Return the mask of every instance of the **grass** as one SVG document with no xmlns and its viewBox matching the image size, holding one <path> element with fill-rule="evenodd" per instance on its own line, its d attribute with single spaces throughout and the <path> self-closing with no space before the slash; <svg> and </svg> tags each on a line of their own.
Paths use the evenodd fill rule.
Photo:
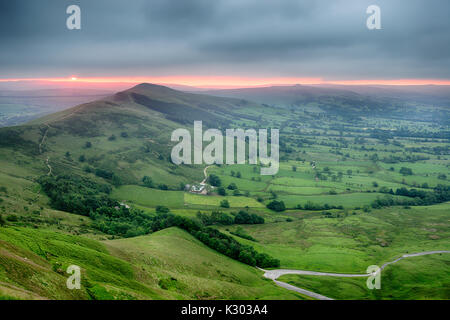
<svg viewBox="0 0 450 320">
<path fill-rule="evenodd" d="M 95 292 L 91 292 L 90 288 L 99 288 L 107 285 L 115 288 L 117 292 L 128 292 L 137 297 L 155 298 L 160 297 L 154 291 L 135 280 L 132 266 L 126 262 L 110 255 L 102 243 L 82 237 L 70 236 L 55 232 L 42 230 L 35 230 L 27 228 L 9 228 L 2 228 L 0 235 L 1 250 L 0 259 L 2 260 L 0 278 L 4 285 L 0 285 L 0 292 L 22 298 L 28 298 L 16 293 L 21 290 L 13 288 L 22 288 L 26 293 L 31 292 L 33 298 L 68 299 L 102 299 L 101 295 L 96 297 Z M 82 271 L 82 280 L 83 290 L 69 291 L 65 284 L 67 277 L 65 273 L 66 268 L 72 264 L 80 266 Z"/>
<path fill-rule="evenodd" d="M 140 281 L 163 286 L 177 298 L 212 299 L 297 299 L 302 297 L 279 288 L 269 280 L 263 278 L 261 272 L 253 268 L 224 256 L 205 246 L 186 232 L 176 228 L 169 228 L 148 236 L 126 239 L 109 241 L 105 242 L 111 252 L 115 252 L 124 259 L 131 262 L 139 272 Z"/>
<path fill-rule="evenodd" d="M 288 195 L 280 195 L 278 199 L 284 201 L 286 206 L 289 208 L 295 208 L 299 204 L 303 205 L 310 201 L 316 204 L 320 204 L 322 205 L 326 204 L 338 206 L 341 205 L 345 208 L 350 208 L 361 207 L 365 205 L 369 205 L 373 201 L 377 199 L 377 197 L 383 197 L 385 194 L 375 193 L 345 193 L 347 194 L 331 195 L 310 195 L 306 196 Z"/>
<path fill-rule="evenodd" d="M 133 185 L 127 185 L 115 189 L 112 194 L 112 197 L 120 201 L 124 201 L 130 204 L 133 203 L 147 207 L 153 208 L 159 205 L 167 206 L 173 208 L 178 208 L 183 207 L 184 203 L 184 193 L 181 191 L 166 191 Z"/>
<path fill-rule="evenodd" d="M 184 199 L 185 203 L 189 205 L 205 206 L 220 207 L 220 202 L 224 200 L 228 200 L 231 208 L 244 208 L 247 206 L 253 208 L 262 208 L 265 206 L 252 198 L 241 196 L 209 196 L 199 195 L 188 193 L 184 193 Z"/>
<path fill-rule="evenodd" d="M 449 274 L 450 254 L 438 254 L 421 257 L 416 257 L 405 259 L 387 267 L 381 274 L 381 288 L 372 290 L 368 289 L 366 284 L 367 278 L 348 278 L 321 276 L 285 275 L 279 278 L 278 280 L 289 283 L 298 287 L 313 291 L 335 299 L 350 300 L 369 300 L 376 299 L 403 300 L 407 299 L 420 300 L 448 300 L 450 296 L 450 285 Z"/>
<path fill-rule="evenodd" d="M 0 296 L 5 299 L 9 298 L 26 299 L 160 299 L 303 299 L 301 295 L 291 293 L 275 286 L 271 281 L 263 278 L 261 272 L 256 269 L 226 257 L 205 246 L 185 231 L 175 228 L 166 229 L 151 235 L 128 239 L 101 242 L 83 237 L 66 235 L 58 232 L 38 229 L 8 227 L 1 229 L 0 238 Z M 72 264 L 80 266 L 82 271 L 82 290 L 70 290 L 66 288 L 66 268 Z"/>
<path fill-rule="evenodd" d="M 366 213 L 360 212 L 339 218 L 324 218 L 322 214 L 316 212 L 315 217 L 303 218 L 300 214 L 297 218 L 295 213 L 288 215 L 294 220 L 290 222 L 276 222 L 260 225 L 242 226 L 247 234 L 258 240 L 258 244 L 239 238 L 235 239 L 241 242 L 252 245 L 258 250 L 280 259 L 282 268 L 288 268 L 308 270 L 350 273 L 364 273 L 368 265 L 381 264 L 403 254 L 431 250 L 446 250 L 450 245 L 449 238 L 450 230 L 447 218 L 449 203 L 427 207 L 426 215 L 423 207 L 416 207 L 409 209 L 390 208 Z"/>
<path fill-rule="evenodd" d="M 275 108 L 247 103 L 240 109 L 242 101 L 182 94 L 159 88 L 140 88 L 139 92 L 165 102 L 180 104 L 180 108 L 209 109 L 208 119 L 222 127 L 269 127 L 280 128 L 282 147 L 279 173 L 273 176 L 260 176 L 260 167 L 251 165 L 216 166 L 207 170 L 220 176 L 223 187 L 235 182 L 241 192 L 249 192 L 252 197 L 216 196 L 204 196 L 176 191 L 165 191 L 138 186 L 143 176 L 151 176 L 155 184 L 164 183 L 174 190 L 181 184 L 195 184 L 203 179 L 203 166 L 173 165 L 170 161 L 170 132 L 182 125 L 192 130 L 190 121 L 185 125 L 169 120 L 164 114 L 135 103 L 103 101 L 86 104 L 38 119 L 27 125 L 0 129 L 0 187 L 7 187 L 7 192 L 0 191 L 0 213 L 4 218 L 9 215 L 18 216 L 18 221 L 1 230 L 0 298 L 105 299 L 134 299 L 271 298 L 290 299 L 299 297 L 276 287 L 252 269 L 225 258 L 200 244 L 186 233 L 171 229 L 143 237 L 102 242 L 96 240 L 110 238 L 90 229 L 91 219 L 51 209 L 48 198 L 42 193 L 35 179 L 49 172 L 45 161 L 48 156 L 54 174 L 80 175 L 96 181 L 111 183 L 85 171 L 86 167 L 107 169 L 115 173 L 123 185 L 114 189 L 112 197 L 151 213 L 157 205 L 167 206 L 176 214 L 195 218 L 197 210 L 208 212 L 218 209 L 228 211 L 249 207 L 249 211 L 264 215 L 265 225 L 242 226 L 243 230 L 259 242 L 236 239 L 280 259 L 283 267 L 336 272 L 364 272 L 368 265 L 384 263 L 403 253 L 449 248 L 448 203 L 408 209 L 396 207 L 364 212 L 353 208 L 366 206 L 379 196 L 378 188 L 416 187 L 426 182 L 431 188 L 439 183 L 448 185 L 448 179 L 438 179 L 438 175 L 444 173 L 449 177 L 448 140 L 399 136 L 384 142 L 371 137 L 371 129 L 394 131 L 405 128 L 415 133 L 438 133 L 448 129 L 433 122 L 378 118 L 366 115 L 358 120 L 347 121 L 345 117 L 324 113 L 320 101 L 306 102 L 302 105 Z M 56 261 L 63 264 L 76 263 L 82 266 L 86 276 L 86 290 L 78 294 L 66 292 L 64 285 L 65 275 L 52 270 Z M 344 209 L 328 210 L 329 219 L 323 213 L 292 209 L 279 214 L 271 211 L 264 206 L 272 198 L 271 190 L 291 208 L 309 201 L 319 204 L 342 205 Z M 428 294 L 407 287 L 417 282 L 414 268 L 404 267 L 404 274 L 393 273 L 391 280 L 400 279 L 404 284 L 397 283 L 394 297 L 428 298 Z M 443 275 L 440 282 L 424 277 L 424 286 L 428 282 L 433 297 L 448 297 L 447 283 L 448 275 Z M 381 159 L 392 156 L 401 157 L 397 164 L 371 160 L 375 154 Z M 50 127 L 41 155 L 38 147 L 48 123 Z M 414 175 L 404 177 L 398 171 L 403 166 L 413 169 Z M 441 273 L 443 262 L 425 267 Z M 227 210 L 218 206 L 225 198 L 232 207 Z M 357 283 L 348 283 L 346 287 L 351 294 L 351 287 L 362 287 Z M 327 177 L 327 181 L 315 179 L 319 172 Z M 425 157 L 429 160 L 410 160 L 416 156 Z M 241 178 L 232 177 L 232 171 L 241 173 Z M 255 201 L 256 196 L 263 197 L 264 203 Z M 93 144 L 91 148 L 84 147 L 88 140 Z M 78 161 L 81 155 L 85 156 L 85 162 Z M 329 281 L 325 287 L 337 286 Z M 116 140 L 107 140 L 115 134 Z M 366 142 L 356 142 L 363 137 Z M 217 227 L 226 232 L 226 227 Z"/>
</svg>

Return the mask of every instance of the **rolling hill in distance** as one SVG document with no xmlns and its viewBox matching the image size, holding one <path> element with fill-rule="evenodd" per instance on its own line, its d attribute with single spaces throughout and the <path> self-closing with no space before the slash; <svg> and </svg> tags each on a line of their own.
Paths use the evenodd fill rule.
<svg viewBox="0 0 450 320">
<path fill-rule="evenodd" d="M 407 253 L 449 249 L 450 232 L 448 216 L 450 206 L 449 175 L 450 103 L 448 87 L 418 87 L 286 86 L 204 91 L 197 93 L 176 90 L 163 86 L 144 83 L 116 93 L 94 92 L 95 99 L 18 125 L 0 128 L 0 299 L 308 299 L 312 298 L 278 286 L 256 267 L 268 269 L 279 268 L 344 273 L 365 273 L 368 266 L 382 264 Z M 177 165 L 170 160 L 172 130 L 180 128 L 192 129 L 195 120 L 202 120 L 205 128 L 216 128 L 222 131 L 228 128 L 280 128 L 280 170 L 275 176 L 261 176 L 258 165 Z M 333 279 L 290 275 L 281 281 L 337 299 L 446 299 L 450 298 L 448 273 L 449 255 L 442 253 L 431 258 L 423 257 L 388 266 L 382 275 L 382 281 L 390 290 L 373 292 L 355 279 L 332 285 Z M 65 285 L 68 265 L 81 266 L 83 290 L 69 291 Z M 192 192 L 191 185 L 199 185 L 206 175 L 206 194 Z M 87 91 L 71 92 L 70 97 L 87 98 Z M 42 96 L 53 92 L 42 91 L 26 94 Z M 341 290 L 330 290 L 330 285 Z"/>
</svg>

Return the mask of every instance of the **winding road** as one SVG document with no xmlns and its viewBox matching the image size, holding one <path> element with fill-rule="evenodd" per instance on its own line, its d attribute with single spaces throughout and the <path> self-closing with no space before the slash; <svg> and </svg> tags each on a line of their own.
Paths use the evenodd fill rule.
<svg viewBox="0 0 450 320">
<path fill-rule="evenodd" d="M 373 274 L 350 274 L 340 273 L 320 272 L 303 270 L 287 269 L 263 270 L 265 269 L 257 268 L 264 272 L 264 277 L 272 280 L 279 286 L 292 291 L 295 291 L 310 297 L 321 300 L 333 300 L 333 299 L 308 290 L 296 287 L 287 283 L 283 282 L 277 280 L 280 276 L 290 274 L 304 275 L 321 276 L 344 277 L 367 277 Z M 435 254 L 450 253 L 450 251 L 446 250 L 437 250 L 435 251 L 428 251 L 416 253 L 409 254 L 405 254 L 398 258 L 392 261 L 383 264 L 377 272 L 381 272 L 384 268 L 391 264 L 395 263 L 403 259 L 413 257 Z"/>
<path fill-rule="evenodd" d="M 203 181 L 199 183 L 201 184 L 199 185 L 205 185 L 207 180 L 207 169 L 213 165 L 208 165 L 210 166 L 205 167 L 203 173 L 204 173 L 204 177 L 205 177 Z"/>
</svg>

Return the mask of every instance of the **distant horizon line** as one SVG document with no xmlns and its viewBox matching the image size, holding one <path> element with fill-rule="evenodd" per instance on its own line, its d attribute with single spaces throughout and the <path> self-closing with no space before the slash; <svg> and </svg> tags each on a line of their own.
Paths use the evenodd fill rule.
<svg viewBox="0 0 450 320">
<path fill-rule="evenodd" d="M 202 89 L 228 89 L 266 87 L 275 86 L 316 85 L 368 86 L 425 86 L 429 85 L 444 86 L 450 86 L 450 79 L 387 79 L 383 80 L 379 79 L 365 80 L 325 80 L 321 78 L 266 78 L 234 77 L 226 76 L 222 77 L 204 76 L 187 76 L 143 77 L 128 77 L 124 76 L 116 77 L 82 77 L 73 75 L 68 77 L 27 78 L 0 78 L 0 83 L 30 82 L 43 84 L 48 83 L 88 85 L 112 85 L 150 83 L 159 85 L 174 86 L 183 86 Z"/>
</svg>

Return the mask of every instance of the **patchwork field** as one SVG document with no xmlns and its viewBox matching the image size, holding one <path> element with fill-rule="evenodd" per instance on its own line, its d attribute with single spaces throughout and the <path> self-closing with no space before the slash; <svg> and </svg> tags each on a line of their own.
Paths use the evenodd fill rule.
<svg viewBox="0 0 450 320">
<path fill-rule="evenodd" d="M 261 252 L 265 252 L 281 260 L 281 268 L 348 273 L 364 273 L 369 265 L 379 265 L 392 260 L 402 254 L 432 250 L 447 250 L 450 246 L 450 230 L 448 216 L 448 204 L 442 204 L 426 208 L 428 213 L 424 214 L 424 208 L 418 207 L 407 209 L 385 209 L 370 213 L 359 212 L 338 218 L 329 218 L 320 214 L 310 218 L 305 218 L 290 215 L 292 222 L 283 222 L 267 223 L 262 225 L 240 226 L 248 234 L 259 242 L 255 242 L 236 237 L 236 240 L 253 246 Z M 221 227 L 220 230 L 233 229 L 228 227 Z"/>
<path fill-rule="evenodd" d="M 382 100 L 352 100 L 353 96 L 313 97 L 313 101 L 297 100 L 277 105 L 259 104 L 237 98 L 225 98 L 191 94 L 149 84 L 143 84 L 105 99 L 85 104 L 35 120 L 25 125 L 0 129 L 0 298 L 28 299 L 301 299 L 305 297 L 277 286 L 255 267 L 281 268 L 348 273 L 364 273 L 369 265 L 380 265 L 407 253 L 450 249 L 449 128 L 445 108 L 408 101 L 409 113 L 400 113 L 395 105 Z M 181 127 L 191 130 L 191 124 L 199 116 L 207 127 L 280 128 L 280 170 L 272 176 L 261 176 L 262 165 L 212 165 L 206 172 L 207 195 L 195 194 L 185 190 L 204 179 L 205 165 L 175 164 L 171 163 L 171 131 Z M 279 279 L 297 286 L 338 299 L 450 299 L 448 257 L 427 256 L 403 261 L 388 267 L 383 275 L 381 291 L 367 292 L 363 279 L 346 279 L 286 276 Z M 71 263 L 83 267 L 83 291 L 76 293 L 65 290 L 65 269 Z M 367 113 L 361 103 L 368 103 L 373 113 Z"/>
</svg>

